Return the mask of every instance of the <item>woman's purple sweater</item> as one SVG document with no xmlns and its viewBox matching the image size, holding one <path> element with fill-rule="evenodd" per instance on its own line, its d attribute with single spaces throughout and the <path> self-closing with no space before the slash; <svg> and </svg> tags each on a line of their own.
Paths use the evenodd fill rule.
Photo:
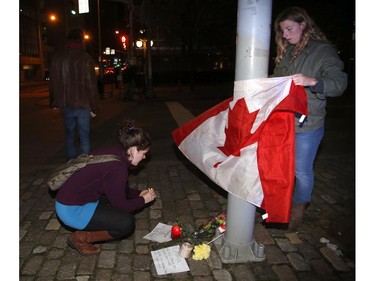
<svg viewBox="0 0 375 281">
<path fill-rule="evenodd" d="M 131 165 L 124 150 L 116 147 L 104 148 L 93 151 L 92 154 L 110 154 L 118 156 L 121 161 L 113 161 L 102 163 L 90 164 L 73 174 L 57 192 L 56 201 L 65 205 L 82 205 L 99 200 L 102 195 L 106 195 L 110 205 L 114 208 L 123 210 L 129 212 L 135 211 L 144 207 L 145 203 L 144 198 L 140 195 L 140 191 L 133 189 L 128 186 L 129 166 Z"/>
</svg>

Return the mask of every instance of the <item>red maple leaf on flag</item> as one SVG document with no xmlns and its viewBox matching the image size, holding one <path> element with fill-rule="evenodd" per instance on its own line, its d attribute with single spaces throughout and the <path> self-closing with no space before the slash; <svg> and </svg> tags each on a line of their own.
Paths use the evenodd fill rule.
<svg viewBox="0 0 375 281">
<path fill-rule="evenodd" d="M 256 138 L 253 137 L 251 133 L 251 129 L 255 120 L 259 110 L 249 113 L 249 111 L 244 98 L 242 98 L 237 101 L 232 110 L 229 110 L 228 115 L 228 126 L 225 130 L 226 139 L 223 147 L 217 147 L 227 156 L 231 155 L 236 156 L 240 156 L 240 150 L 245 147 L 256 141 Z M 258 133 L 259 129 L 255 132 Z"/>
</svg>

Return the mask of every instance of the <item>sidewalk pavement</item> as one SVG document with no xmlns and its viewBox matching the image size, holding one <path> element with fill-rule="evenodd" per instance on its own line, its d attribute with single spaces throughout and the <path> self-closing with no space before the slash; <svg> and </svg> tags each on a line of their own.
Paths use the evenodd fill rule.
<svg viewBox="0 0 375 281">
<path fill-rule="evenodd" d="M 346 281 L 355 280 L 354 216 L 355 212 L 354 185 L 354 155 L 347 153 L 331 156 L 327 153 L 318 156 L 316 163 L 316 185 L 312 202 L 306 213 L 304 222 L 297 232 L 289 233 L 284 230 L 273 228 L 265 228 L 258 213 L 256 217 L 254 236 L 256 242 L 265 246 L 266 260 L 259 262 L 231 263 L 223 263 L 215 247 L 212 247 L 211 256 L 206 260 L 196 261 L 191 258 L 186 259 L 191 271 L 159 276 L 156 271 L 150 251 L 154 249 L 156 243 L 142 238 L 159 223 L 172 224 L 178 218 L 186 224 L 198 226 L 225 210 L 227 206 L 227 196 L 223 190 L 215 185 L 174 148 L 170 132 L 175 125 L 163 101 L 177 99 L 188 107 L 201 102 L 199 95 L 185 95 L 181 98 L 181 91 L 160 88 L 156 99 L 128 103 L 114 108 L 115 96 L 102 101 L 103 105 L 112 103 L 112 106 L 104 106 L 108 118 L 94 128 L 93 147 L 107 145 L 120 115 L 125 113 L 131 115 L 156 136 L 151 160 L 141 166 L 140 170 L 134 171 L 129 180 L 131 187 L 141 189 L 151 186 L 157 190 L 157 199 L 153 205 L 136 215 L 136 228 L 134 234 L 127 239 L 99 244 L 102 251 L 99 255 L 84 257 L 67 246 L 66 239 L 70 232 L 60 225 L 54 211 L 54 194 L 49 191 L 45 181 L 48 174 L 64 157 L 64 149 L 60 147 L 55 149 L 55 153 L 45 165 L 39 165 L 22 173 L 20 180 L 19 243 L 19 276 L 21 281 L 36 280 L 98 280 L 135 280 L 139 281 L 160 280 L 228 281 L 233 280 L 278 280 L 289 281 L 342 280 Z"/>
</svg>

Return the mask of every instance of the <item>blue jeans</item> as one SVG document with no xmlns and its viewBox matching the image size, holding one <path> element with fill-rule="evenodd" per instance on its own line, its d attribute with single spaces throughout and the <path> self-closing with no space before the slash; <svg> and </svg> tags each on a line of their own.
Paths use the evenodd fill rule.
<svg viewBox="0 0 375 281">
<path fill-rule="evenodd" d="M 90 141 L 89 137 L 90 133 L 90 126 L 91 120 L 90 109 L 84 108 L 63 108 L 63 116 L 65 128 L 66 138 L 66 142 L 67 156 L 68 160 L 74 159 L 78 156 L 76 150 L 76 146 L 75 142 L 76 136 L 76 129 L 78 129 L 78 132 L 80 144 L 80 154 L 89 154 L 90 150 Z"/>
<path fill-rule="evenodd" d="M 323 126 L 317 130 L 306 132 L 300 133 L 296 133 L 296 142 L 295 147 L 296 153 L 295 157 L 296 157 L 295 161 L 296 165 L 295 170 L 295 184 L 293 196 L 293 203 L 299 204 L 304 203 L 310 203 L 314 185 L 314 172 L 313 167 L 318 148 L 322 139 L 324 135 L 324 126 Z"/>
</svg>

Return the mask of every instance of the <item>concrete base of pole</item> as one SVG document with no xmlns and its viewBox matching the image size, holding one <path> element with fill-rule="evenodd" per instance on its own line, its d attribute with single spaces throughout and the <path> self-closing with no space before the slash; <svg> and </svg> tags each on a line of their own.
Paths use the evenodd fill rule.
<svg viewBox="0 0 375 281">
<path fill-rule="evenodd" d="M 226 230 L 225 234 L 215 240 L 215 245 L 223 263 L 239 263 L 251 261 L 262 261 L 265 259 L 264 246 L 257 243 L 254 239 L 254 228 L 256 212 L 256 207 L 252 204 L 231 194 L 228 194 L 228 204 L 226 222 Z M 217 231 L 216 236 L 217 237 L 221 234 Z"/>
<path fill-rule="evenodd" d="M 264 253 L 264 245 L 257 243 L 254 239 L 251 243 L 239 245 L 227 240 L 225 236 L 220 237 L 222 238 L 217 239 L 214 243 L 221 259 L 223 263 L 236 263 L 255 262 L 259 262 L 264 261 L 266 257 Z"/>
</svg>

